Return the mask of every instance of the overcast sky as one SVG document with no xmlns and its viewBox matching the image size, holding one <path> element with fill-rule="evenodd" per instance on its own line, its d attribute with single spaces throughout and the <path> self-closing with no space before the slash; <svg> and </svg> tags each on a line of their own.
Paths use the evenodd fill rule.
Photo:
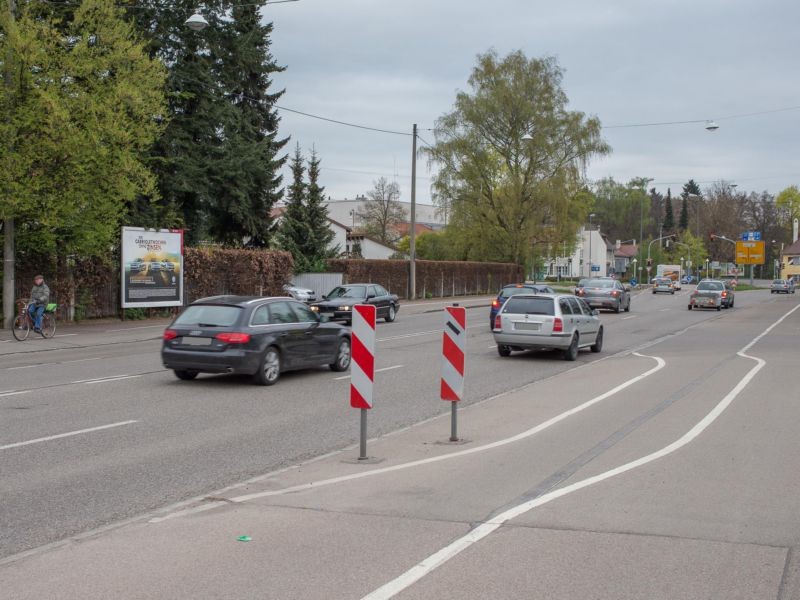
<svg viewBox="0 0 800 600">
<path fill-rule="evenodd" d="M 565 72 L 563 85 L 572 109 L 598 116 L 604 126 L 673 121 L 714 119 L 721 128 L 708 133 L 703 124 L 603 129 L 613 154 L 590 164 L 588 178 L 614 177 L 618 182 L 642 176 L 656 179 L 650 186 L 676 191 L 691 177 L 705 187 L 720 179 L 738 184 L 738 191 L 777 191 L 800 182 L 800 109 L 735 119 L 728 116 L 800 106 L 800 3 L 795 0 L 552 0 L 304 0 L 264 7 L 264 19 L 274 23 L 272 54 L 287 70 L 276 77 L 275 86 L 286 90 L 280 106 L 367 126 L 409 132 L 416 121 L 423 139 L 434 143 L 432 128 L 438 117 L 451 110 L 457 90 L 465 90 L 476 55 L 494 47 L 501 56 L 519 48 L 529 57 L 556 56 Z M 367 192 L 378 177 L 397 178 L 403 201 L 410 197 L 411 137 L 372 132 L 329 123 L 283 111 L 280 132 L 306 149 L 315 146 L 322 160 L 322 184 L 335 200 Z M 418 163 L 417 200 L 429 202 L 430 173 L 424 161 Z"/>
</svg>

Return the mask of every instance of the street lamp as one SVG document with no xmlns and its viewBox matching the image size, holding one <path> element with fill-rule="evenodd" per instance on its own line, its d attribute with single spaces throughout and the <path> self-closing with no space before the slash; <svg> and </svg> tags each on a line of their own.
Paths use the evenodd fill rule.
<svg viewBox="0 0 800 600">
<path fill-rule="evenodd" d="M 640 201 L 640 233 L 638 253 L 639 262 L 641 262 L 642 255 L 643 229 L 643 213 L 644 199 L 647 195 L 647 187 L 651 181 L 655 180 L 652 178 L 646 178 L 644 181 L 644 193 Z M 637 283 L 641 281 L 641 273 L 639 273 L 639 278 Z M 641 271 L 641 266 L 639 268 Z"/>
<path fill-rule="evenodd" d="M 593 275 L 593 266 L 592 243 L 592 220 L 596 213 L 589 213 L 589 226 L 590 224 L 589 233 L 589 264 L 590 268 L 589 277 L 591 278 Z"/>
<path fill-rule="evenodd" d="M 200 31 L 204 29 L 209 25 L 207 21 L 198 11 L 192 15 L 185 21 L 185 25 L 194 31 Z"/>
<path fill-rule="evenodd" d="M 705 125 L 705 129 L 709 131 L 715 131 L 719 129 L 719 125 L 715 122 L 712 120 L 708 120 Z"/>
</svg>

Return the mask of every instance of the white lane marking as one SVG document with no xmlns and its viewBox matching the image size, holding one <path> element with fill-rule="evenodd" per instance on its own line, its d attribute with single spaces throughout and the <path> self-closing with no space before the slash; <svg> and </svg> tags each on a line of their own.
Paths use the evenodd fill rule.
<svg viewBox="0 0 800 600">
<path fill-rule="evenodd" d="M 24 366 L 10 367 L 5 370 L 19 370 L 24 369 L 35 368 L 41 366 L 46 366 L 51 365 L 56 363 L 39 363 L 41 364 L 27 365 Z"/>
<path fill-rule="evenodd" d="M 90 379 L 84 380 L 78 380 L 70 382 L 72 384 L 90 384 L 123 379 L 140 377 L 142 375 L 132 375 L 122 374 L 124 375 L 110 376 Z"/>
<path fill-rule="evenodd" d="M 684 435 L 674 442 L 654 452 L 605 472 L 553 491 L 532 500 L 520 504 L 484 522 L 465 535 L 425 559 L 398 577 L 362 598 L 362 600 L 388 600 L 409 587 L 446 562 L 493 532 L 509 521 L 551 501 L 652 462 L 672 453 L 693 441 L 719 417 L 765 365 L 767 361 L 745 354 L 749 349 L 792 313 L 800 307 L 798 304 L 738 352 L 737 355 L 753 360 L 757 363 L 711 411 Z"/>
<path fill-rule="evenodd" d="M 620 320 L 626 320 L 636 318 L 639 316 L 637 315 L 629 315 L 631 316 L 624 317 Z"/>
<path fill-rule="evenodd" d="M 489 349 L 493 349 L 497 348 L 497 345 L 489 345 L 488 347 Z"/>
<path fill-rule="evenodd" d="M 30 393 L 31 390 L 21 390 L 17 391 L 15 390 L 12 390 L 8 391 L 0 392 L 0 397 L 4 397 L 17 395 Z"/>
<path fill-rule="evenodd" d="M 403 365 L 396 365 L 392 366 L 374 370 L 376 371 L 373 372 L 377 373 L 402 368 L 405 366 Z M 342 376 L 334 378 L 334 381 L 349 379 L 351 376 L 347 374 L 346 376 Z"/>
<path fill-rule="evenodd" d="M 9 367 L 5 370 L 19 370 L 47 366 L 63 364 L 67 364 L 99 360 L 102 358 L 100 357 L 96 357 L 94 358 L 89 358 L 73 360 L 65 361 L 61 361 L 45 363 L 40 363 L 29 365 L 20 366 L 14 367 Z"/>
<path fill-rule="evenodd" d="M 63 337 L 76 336 L 80 334 L 75 333 L 68 333 L 66 334 L 58 334 L 58 337 Z"/>
<path fill-rule="evenodd" d="M 0 450 L 2 450 L 24 446 L 62 438 L 70 437 L 92 432 L 118 427 L 131 424 L 138 422 L 137 420 L 129 420 L 127 421 L 119 422 L 101 426 L 74 431 L 35 439 L 6 445 L 0 446 Z"/>
<path fill-rule="evenodd" d="M 440 307 L 443 309 L 447 306 L 452 306 L 453 302 L 441 301 L 443 302 L 428 303 L 403 304 L 402 307 L 407 308 L 425 306 L 436 308 Z M 482 307 L 482 304 L 470 307 L 466 305 L 466 302 L 477 302 L 481 303 L 493 300 L 496 296 L 488 296 L 484 297 L 479 297 L 466 301 L 462 299 L 459 304 L 467 308 L 478 308 Z"/>
<path fill-rule="evenodd" d="M 664 312 L 672 310 L 669 308 L 663 308 L 665 309 L 660 309 L 659 312 Z"/>
<path fill-rule="evenodd" d="M 425 336 L 423 335 L 441 334 L 443 331 L 443 329 L 439 329 L 435 330 L 431 330 L 399 335 L 390 337 L 382 338 L 375 340 L 378 342 L 399 340 L 414 337 Z M 485 326 L 481 324 L 477 325 L 468 326 L 466 329 L 484 328 Z"/>
<path fill-rule="evenodd" d="M 649 370 L 622 383 L 608 391 L 578 406 L 563 412 L 525 431 L 510 437 L 472 448 L 391 466 L 304 484 L 282 489 L 253 493 L 231 498 L 230 501 L 238 503 L 260 498 L 285 494 L 334 484 L 434 463 L 489 450 L 517 442 L 535 435 L 567 418 L 584 410 L 612 396 L 662 369 L 666 363 L 662 358 L 634 353 L 637 357 L 650 358 L 656 361 L 657 365 Z"/>
<path fill-rule="evenodd" d="M 101 360 L 102 357 L 95 357 L 93 358 L 78 359 L 76 360 L 63 361 L 62 362 L 57 364 L 67 364 L 83 362 Z"/>
<path fill-rule="evenodd" d="M 153 328 L 157 328 L 166 329 L 167 325 L 154 325 L 150 326 L 142 326 L 132 327 L 117 329 L 106 330 L 106 332 L 122 332 L 136 330 Z"/>
</svg>

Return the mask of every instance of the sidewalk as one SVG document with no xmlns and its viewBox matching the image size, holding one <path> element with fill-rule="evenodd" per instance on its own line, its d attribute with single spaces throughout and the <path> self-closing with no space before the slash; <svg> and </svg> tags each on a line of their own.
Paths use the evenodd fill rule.
<svg viewBox="0 0 800 600">
<path fill-rule="evenodd" d="M 89 534 L 0 562 L 0 584 L 6 596 L 17 600 L 48 598 L 252 598 L 301 599 L 361 598 L 432 553 L 470 531 L 475 521 L 486 518 L 486 507 L 502 506 L 510 487 L 522 493 L 531 482 L 531 456 L 554 443 L 555 429 L 534 437 L 532 428 L 586 401 L 594 393 L 586 389 L 586 376 L 592 379 L 594 389 L 609 389 L 652 368 L 653 360 L 629 355 L 612 358 L 615 367 L 593 362 L 579 367 L 582 377 L 573 371 L 461 409 L 460 443 L 449 443 L 449 412 L 428 421 L 369 442 L 367 463 L 357 461 L 358 448 L 348 448 L 108 530 Z M 354 432 L 358 426 L 358 411 L 353 411 Z"/>
</svg>

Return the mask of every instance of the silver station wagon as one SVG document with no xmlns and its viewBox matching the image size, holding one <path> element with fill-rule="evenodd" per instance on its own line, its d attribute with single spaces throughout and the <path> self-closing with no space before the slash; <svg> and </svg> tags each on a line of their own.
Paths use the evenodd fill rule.
<svg viewBox="0 0 800 600">
<path fill-rule="evenodd" d="M 505 357 L 509 356 L 512 351 L 533 350 L 563 350 L 565 360 L 572 361 L 576 360 L 579 349 L 588 347 L 593 352 L 601 352 L 603 343 L 603 328 L 597 310 L 592 309 L 583 299 L 570 295 L 519 294 L 511 297 L 506 301 L 495 318 L 493 332 L 499 355 Z"/>
</svg>

